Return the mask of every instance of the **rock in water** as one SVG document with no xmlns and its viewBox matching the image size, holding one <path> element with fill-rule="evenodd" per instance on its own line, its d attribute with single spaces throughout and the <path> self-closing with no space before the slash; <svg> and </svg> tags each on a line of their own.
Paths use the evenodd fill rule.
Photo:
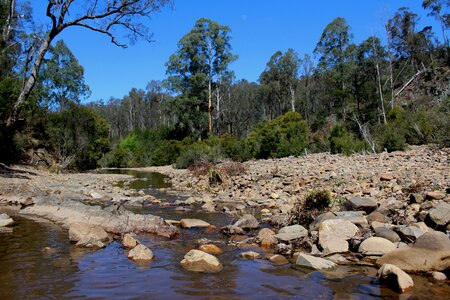
<svg viewBox="0 0 450 300">
<path fill-rule="evenodd" d="M 190 251 L 185 255 L 183 260 L 180 263 L 183 268 L 189 271 L 194 272 L 211 273 L 215 273 L 220 272 L 223 268 L 223 266 L 216 257 L 212 255 L 202 251 L 196 249 Z"/>
<path fill-rule="evenodd" d="M 377 274 L 380 279 L 380 281 L 385 283 L 390 286 L 395 290 L 401 293 L 403 293 L 410 290 L 414 287 L 414 283 L 411 277 L 398 267 L 394 265 L 390 264 L 385 264 L 378 270 Z"/>
<path fill-rule="evenodd" d="M 284 265 L 289 263 L 289 262 L 284 256 L 278 254 L 270 256 L 269 261 L 275 265 Z"/>
<path fill-rule="evenodd" d="M 271 247 L 276 244 L 278 240 L 277 239 L 275 236 L 275 234 L 271 229 L 267 228 L 264 228 L 260 230 L 256 238 L 256 239 L 261 246 L 263 247 L 267 247 L 267 248 Z"/>
<path fill-rule="evenodd" d="M 153 259 L 154 257 L 154 255 L 150 249 L 144 245 L 140 244 L 139 244 L 132 249 L 131 249 L 127 257 L 135 261 L 148 261 Z"/>
<path fill-rule="evenodd" d="M 217 246 L 213 244 L 204 244 L 206 245 L 201 245 L 199 248 L 199 250 L 210 254 L 217 255 L 224 253 L 222 252 L 224 251 Z"/>
<path fill-rule="evenodd" d="M 180 226 L 184 228 L 205 228 L 210 226 L 210 224 L 202 220 L 198 219 L 182 219 L 180 223 Z"/>
<path fill-rule="evenodd" d="M 318 270 L 329 269 L 335 267 L 336 265 L 335 263 L 328 260 L 322 258 L 316 257 L 302 253 L 297 257 L 296 263 L 297 265 L 315 269 Z"/>
<path fill-rule="evenodd" d="M 69 230 L 69 240 L 77 242 L 77 246 L 86 247 L 97 247 L 101 248 L 104 247 L 111 242 L 112 239 L 110 237 L 103 228 L 86 223 L 75 223 L 70 225 Z"/>
<path fill-rule="evenodd" d="M 254 229 L 259 228 L 259 223 L 256 218 L 252 215 L 250 214 L 246 214 L 242 216 L 234 225 L 243 229 Z"/>
<path fill-rule="evenodd" d="M 2 227 L 10 225 L 14 223 L 13 219 L 5 213 L 1 214 L 0 215 L 0 227 Z"/>
<path fill-rule="evenodd" d="M 122 240 L 122 245 L 127 248 L 133 248 L 137 246 L 140 242 L 131 235 L 132 234 L 126 233 L 128 234 L 125 234 Z"/>
<path fill-rule="evenodd" d="M 256 252 L 252 251 L 248 251 L 240 253 L 240 257 L 246 259 L 252 259 L 250 260 L 256 259 L 260 257 L 260 254 Z"/>
</svg>

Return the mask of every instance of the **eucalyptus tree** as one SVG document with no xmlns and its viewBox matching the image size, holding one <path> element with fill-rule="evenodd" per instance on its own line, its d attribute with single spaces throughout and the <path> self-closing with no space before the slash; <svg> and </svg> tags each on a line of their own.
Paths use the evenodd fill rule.
<svg viewBox="0 0 450 300">
<path fill-rule="evenodd" d="M 226 77 L 230 76 L 229 64 L 237 58 L 231 51 L 230 38 L 230 28 L 208 19 L 202 18 L 197 20 L 192 30 L 182 37 L 178 43 L 178 50 L 171 56 L 166 64 L 169 84 L 173 90 L 181 94 L 180 100 L 185 107 L 186 101 L 192 100 L 198 114 L 204 113 L 201 107 L 207 107 L 208 131 L 212 132 L 213 89 L 215 89 L 216 96 L 219 91 L 221 80 Z M 198 117 L 199 121 L 201 122 L 202 117 Z"/>
<path fill-rule="evenodd" d="M 142 23 L 142 19 L 149 16 L 156 11 L 169 2 L 169 0 L 108 0 L 102 1 L 88 0 L 84 1 L 66 0 L 47 0 L 46 15 L 48 18 L 48 30 L 36 40 L 37 44 L 36 53 L 30 57 L 32 64 L 31 70 L 26 80 L 6 122 L 6 126 L 10 127 L 17 121 L 18 115 L 25 101 L 31 93 L 37 81 L 38 76 L 46 54 L 55 38 L 68 29 L 77 27 L 94 31 L 110 37 L 112 43 L 120 47 L 125 47 L 128 45 L 120 39 L 123 35 L 132 42 L 139 38 L 141 38 L 151 41 L 151 36 L 147 27 Z"/>
<path fill-rule="evenodd" d="M 297 53 L 292 49 L 288 49 L 285 53 L 278 51 L 274 54 L 272 56 L 267 64 L 265 69 L 260 76 L 260 83 L 267 86 L 270 99 L 275 99 L 278 103 L 278 114 L 286 112 L 286 103 L 290 103 L 290 109 L 294 112 L 296 111 L 295 104 L 296 99 L 295 94 L 298 84 L 298 80 L 300 65 L 300 60 Z"/>
<path fill-rule="evenodd" d="M 444 44 L 447 47 L 449 47 L 449 42 L 446 33 L 450 26 L 450 14 L 449 10 L 450 6 L 450 0 L 424 0 L 422 4 L 422 8 L 429 10 L 428 16 L 432 16 L 440 23 Z"/>
</svg>

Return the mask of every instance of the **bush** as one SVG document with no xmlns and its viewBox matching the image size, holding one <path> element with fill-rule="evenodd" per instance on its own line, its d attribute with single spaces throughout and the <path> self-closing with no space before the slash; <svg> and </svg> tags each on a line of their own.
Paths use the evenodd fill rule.
<svg viewBox="0 0 450 300">
<path fill-rule="evenodd" d="M 337 125 L 332 128 L 329 139 L 330 145 L 330 151 L 334 154 L 341 153 L 348 156 L 354 153 L 362 151 L 368 148 L 366 142 L 365 142 L 354 137 L 352 134 L 348 133 L 344 126 Z"/>
<path fill-rule="evenodd" d="M 269 122 L 265 122 L 261 123 L 253 130 L 250 133 L 247 140 L 252 155 L 256 158 L 260 158 L 264 159 L 274 157 L 284 157 L 292 155 L 302 155 L 307 146 L 308 134 L 308 126 L 299 113 L 293 112 L 289 112 Z"/>
<path fill-rule="evenodd" d="M 331 200 L 330 191 L 321 189 L 323 190 L 314 190 L 310 191 L 304 199 L 301 199 L 295 203 L 293 208 L 290 213 L 288 224 L 299 224 L 306 227 L 319 215 L 330 209 Z"/>
<path fill-rule="evenodd" d="M 208 155 L 209 150 L 207 146 L 198 144 L 194 144 L 181 154 L 178 158 L 176 162 L 176 168 L 181 169 L 185 169 L 189 167 L 195 166 L 205 162 L 209 162 L 210 161 Z"/>
<path fill-rule="evenodd" d="M 378 139 L 378 143 L 382 149 L 378 149 L 383 151 L 385 150 L 389 152 L 396 151 L 400 151 L 406 149 L 406 140 L 404 135 L 403 130 L 396 128 L 390 124 L 384 126 L 379 130 Z"/>
<path fill-rule="evenodd" d="M 230 134 L 225 134 L 220 137 L 218 141 L 221 151 L 225 157 L 231 159 L 231 160 L 240 162 L 245 161 L 251 158 L 250 151 L 248 145 L 245 141 L 238 139 Z"/>
<path fill-rule="evenodd" d="M 168 165 L 175 163 L 177 159 L 180 155 L 182 147 L 182 143 L 180 141 L 170 140 L 166 140 L 161 142 L 159 146 L 154 150 L 150 158 L 151 165 L 157 166 Z"/>
</svg>

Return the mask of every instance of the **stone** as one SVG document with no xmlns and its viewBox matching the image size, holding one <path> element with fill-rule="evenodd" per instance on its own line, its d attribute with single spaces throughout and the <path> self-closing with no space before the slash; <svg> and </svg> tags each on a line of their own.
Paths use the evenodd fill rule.
<svg viewBox="0 0 450 300">
<path fill-rule="evenodd" d="M 362 242 L 359 246 L 358 252 L 363 254 L 367 256 L 371 256 L 373 255 L 377 256 L 381 256 L 387 253 L 396 249 L 396 245 L 392 242 L 384 238 L 378 237 L 370 237 Z"/>
<path fill-rule="evenodd" d="M 428 216 L 434 223 L 441 226 L 446 226 L 449 222 L 450 224 L 450 204 L 445 202 L 441 202 L 443 203 L 438 204 L 435 208 L 431 209 Z"/>
<path fill-rule="evenodd" d="M 401 226 L 394 227 L 394 231 L 397 232 L 403 242 L 409 243 L 413 242 L 419 237 L 425 233 L 419 228 L 414 226 L 409 226 L 399 225 Z"/>
<path fill-rule="evenodd" d="M 218 259 L 214 256 L 205 252 L 195 249 L 190 251 L 185 255 L 183 260 L 180 263 L 183 268 L 187 270 L 192 272 L 211 273 L 216 273 L 220 272 L 223 268 L 223 266 Z"/>
<path fill-rule="evenodd" d="M 364 211 L 341 211 L 335 213 L 337 219 L 348 221 L 362 228 L 367 228 L 368 226 L 368 222 Z"/>
<path fill-rule="evenodd" d="M 180 222 L 180 226 L 184 228 L 205 228 L 210 226 L 210 224 L 202 220 L 198 219 L 182 219 Z"/>
<path fill-rule="evenodd" d="M 101 248 L 104 247 L 112 241 L 111 237 L 108 234 L 103 228 L 86 223 L 72 223 L 69 228 L 69 239 L 72 241 L 77 242 L 76 246 L 87 247 L 97 247 Z"/>
<path fill-rule="evenodd" d="M 424 198 L 422 194 L 418 193 L 411 193 L 410 195 L 409 202 L 411 203 L 422 204 L 424 200 Z"/>
<path fill-rule="evenodd" d="M 309 230 L 312 231 L 318 231 L 320 225 L 323 221 L 332 219 L 336 219 L 336 215 L 334 213 L 330 212 L 325 212 L 327 213 L 324 213 L 315 218 L 313 222 L 309 225 Z"/>
<path fill-rule="evenodd" d="M 431 191 L 426 193 L 426 199 L 435 200 L 439 200 L 445 198 L 446 194 L 442 192 L 436 191 Z"/>
<path fill-rule="evenodd" d="M 300 253 L 296 261 L 296 265 L 302 266 L 310 268 L 317 270 L 321 270 L 334 268 L 336 265 L 335 263 L 325 259 L 308 255 L 309 254 Z"/>
<path fill-rule="evenodd" d="M 443 251 L 450 251 L 450 239 L 445 233 L 437 231 L 430 231 L 432 232 L 427 232 L 420 236 L 415 242 L 413 246 L 415 248 L 420 248 L 432 250 Z"/>
<path fill-rule="evenodd" d="M 2 227 L 10 225 L 14 223 L 13 219 L 8 215 L 5 213 L 1 214 L 0 215 L 0 227 Z"/>
<path fill-rule="evenodd" d="M 259 223 L 255 217 L 253 215 L 249 214 L 246 214 L 242 216 L 234 225 L 243 229 L 254 229 L 259 228 Z"/>
<path fill-rule="evenodd" d="M 208 253 L 208 254 L 219 255 L 223 253 L 223 250 L 221 249 L 217 246 L 213 244 L 205 244 L 200 246 L 199 246 L 198 250 Z"/>
<path fill-rule="evenodd" d="M 377 265 L 389 264 L 393 264 L 405 271 L 415 273 L 421 272 L 440 271 L 450 268 L 450 250 L 432 250 L 424 248 L 412 247 L 406 246 L 408 247 L 403 247 L 390 252 L 384 255 L 376 261 Z"/>
<path fill-rule="evenodd" d="M 270 198 L 275 199 L 276 199 L 280 198 L 279 194 L 275 193 L 271 193 Z"/>
<path fill-rule="evenodd" d="M 386 221 L 386 216 L 383 214 L 377 211 L 374 211 L 367 216 L 367 220 L 369 224 L 372 224 L 375 220 L 376 222 L 385 223 Z"/>
<path fill-rule="evenodd" d="M 297 225 L 286 226 L 280 229 L 276 235 L 275 236 L 277 239 L 282 241 L 289 242 L 289 241 L 302 238 L 308 235 L 308 230 L 307 230 L 302 226 L 297 224 Z"/>
<path fill-rule="evenodd" d="M 377 274 L 379 278 L 382 283 L 386 283 L 388 285 L 396 291 L 402 293 L 406 292 L 410 290 L 414 287 L 414 283 L 411 277 L 398 267 L 394 265 L 390 264 L 385 264 L 378 270 Z"/>
<path fill-rule="evenodd" d="M 278 266 L 279 265 L 284 265 L 289 263 L 289 262 L 284 256 L 277 254 L 269 257 L 269 261 L 273 264 Z"/>
<path fill-rule="evenodd" d="M 375 235 L 378 237 L 386 239 L 392 242 L 393 243 L 397 243 L 397 242 L 401 241 L 401 239 L 399 235 L 394 231 L 390 229 L 383 227 L 376 227 L 378 228 L 374 228 Z"/>
<path fill-rule="evenodd" d="M 133 260 L 136 261 L 148 261 L 153 259 L 154 258 L 154 254 L 152 252 L 149 248 L 142 244 L 139 244 L 129 251 L 128 258 Z"/>
<path fill-rule="evenodd" d="M 375 210 L 378 206 L 378 205 L 375 201 L 370 198 L 357 197 L 353 197 L 348 200 L 347 201 L 347 206 L 353 210 L 355 211 L 359 211 L 361 210 L 367 212 L 365 213 L 369 213 Z"/>
<path fill-rule="evenodd" d="M 260 254 L 256 252 L 252 251 L 248 251 L 240 253 L 240 257 L 246 259 L 256 259 L 260 257 Z"/>
<path fill-rule="evenodd" d="M 436 281 L 443 281 L 447 280 L 447 276 L 444 273 L 440 272 L 432 272 L 432 278 Z"/>
<path fill-rule="evenodd" d="M 355 236 L 358 231 L 358 227 L 351 222 L 339 219 L 334 219 L 332 220 L 327 220 L 322 223 L 319 228 L 319 243 L 323 250 L 325 255 L 335 253 L 344 252 L 348 251 L 349 247 L 347 240 Z"/>
<path fill-rule="evenodd" d="M 92 192 L 88 195 L 92 196 L 90 197 L 97 200 L 104 198 L 102 197 L 104 196 L 99 193 L 95 191 Z"/>
<path fill-rule="evenodd" d="M 132 234 L 126 233 L 128 234 L 125 234 L 122 240 L 122 245 L 127 248 L 131 248 L 129 249 L 136 247 L 140 242 L 131 235 Z"/>
<path fill-rule="evenodd" d="M 243 229 L 237 226 L 233 225 L 228 225 L 221 228 L 221 232 L 227 235 L 242 235 L 245 233 Z"/>
<path fill-rule="evenodd" d="M 208 212 L 215 212 L 215 205 L 211 202 L 206 202 L 206 203 L 202 205 L 202 209 Z"/>
<path fill-rule="evenodd" d="M 390 174 L 383 174 L 380 176 L 380 180 L 383 181 L 390 181 L 394 179 L 394 177 Z"/>
<path fill-rule="evenodd" d="M 274 245 L 278 242 L 277 238 L 275 237 L 275 233 L 270 229 L 268 228 L 264 228 L 259 231 L 257 236 L 256 239 L 261 246 L 264 247 L 268 248 L 273 246 Z"/>
</svg>

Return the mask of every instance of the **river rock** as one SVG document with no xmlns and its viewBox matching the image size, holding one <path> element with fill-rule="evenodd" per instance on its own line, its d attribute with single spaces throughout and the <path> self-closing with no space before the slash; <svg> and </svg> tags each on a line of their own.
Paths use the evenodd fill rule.
<svg viewBox="0 0 450 300">
<path fill-rule="evenodd" d="M 106 246 L 112 240 L 103 228 L 86 223 L 75 223 L 70 225 L 69 230 L 69 239 L 72 241 L 77 242 L 77 246 L 88 247 L 97 247 L 101 248 Z"/>
<path fill-rule="evenodd" d="M 180 226 L 184 228 L 205 228 L 210 226 L 210 224 L 202 220 L 198 219 L 182 219 L 180 222 Z"/>
<path fill-rule="evenodd" d="M 370 198 L 356 197 L 352 197 L 354 198 L 350 198 L 347 202 L 347 206 L 351 209 L 356 211 L 360 211 L 361 210 L 367 212 L 365 213 L 369 213 L 375 210 L 378 206 L 376 202 Z"/>
<path fill-rule="evenodd" d="M 136 247 L 140 242 L 131 235 L 132 234 L 126 233 L 128 234 L 125 234 L 122 240 L 122 245 L 127 248 L 131 248 L 129 249 Z"/>
<path fill-rule="evenodd" d="M 435 223 L 436 225 L 445 226 L 449 223 L 450 223 L 450 204 L 446 203 L 447 202 L 443 202 L 439 204 L 434 208 L 429 211 L 429 219 Z"/>
<path fill-rule="evenodd" d="M 218 255 L 223 253 L 223 250 L 221 249 L 217 246 L 213 244 L 205 244 L 200 246 L 199 246 L 198 250 L 205 252 L 209 254 Z"/>
<path fill-rule="evenodd" d="M 335 253 L 344 252 L 348 251 L 349 247 L 347 240 L 355 236 L 358 231 L 358 227 L 351 222 L 339 219 L 335 219 L 333 220 L 327 220 L 322 223 L 319 228 L 319 243 L 323 250 L 325 255 Z"/>
<path fill-rule="evenodd" d="M 149 248 L 142 244 L 139 244 L 129 251 L 128 258 L 133 260 L 136 261 L 148 261 L 153 259 L 154 258 L 154 254 L 153 253 Z"/>
<path fill-rule="evenodd" d="M 278 241 L 276 237 L 275 238 L 275 234 L 271 229 L 267 228 L 264 228 L 259 231 L 257 236 L 256 239 L 259 244 L 263 247 L 269 248 L 276 244 Z"/>
<path fill-rule="evenodd" d="M 419 237 L 425 233 L 419 228 L 414 226 L 409 226 L 399 225 L 401 226 L 394 227 L 394 231 L 397 232 L 403 242 L 409 243 L 413 242 Z"/>
<path fill-rule="evenodd" d="M 332 219 L 336 219 L 336 215 L 334 213 L 330 212 L 325 212 L 327 213 L 324 213 L 315 218 L 313 222 L 309 225 L 309 230 L 312 231 L 318 231 L 320 225 L 323 221 Z"/>
<path fill-rule="evenodd" d="M 277 239 L 283 241 L 288 242 L 295 239 L 299 239 L 304 237 L 308 235 L 308 230 L 303 227 L 303 226 L 297 224 L 297 225 L 286 226 L 280 229 L 276 235 L 275 236 Z"/>
<path fill-rule="evenodd" d="M 8 215 L 5 213 L 1 214 L 0 215 L 0 227 L 2 227 L 10 225 L 14 223 L 13 219 Z"/>
<path fill-rule="evenodd" d="M 190 251 L 185 255 L 183 260 L 180 263 L 183 268 L 189 271 L 194 272 L 211 273 L 215 273 L 220 272 L 223 268 L 223 266 L 218 259 L 214 256 L 205 252 L 195 249 Z"/>
<path fill-rule="evenodd" d="M 436 281 L 443 281 L 447 280 L 447 276 L 444 273 L 440 272 L 432 272 L 432 278 Z"/>
<path fill-rule="evenodd" d="M 280 265 L 284 265 L 289 263 L 289 262 L 284 256 L 277 254 L 269 257 L 269 261 L 273 264 L 278 266 Z"/>
<path fill-rule="evenodd" d="M 415 203 L 418 204 L 422 204 L 424 200 L 424 198 L 422 194 L 418 193 L 411 193 L 409 198 L 409 202 L 413 204 Z"/>
<path fill-rule="evenodd" d="M 392 242 L 384 238 L 378 237 L 370 237 L 362 242 L 359 246 L 359 247 L 358 251 L 363 254 L 366 255 L 370 256 L 372 255 L 381 256 L 387 253 L 396 249 L 396 245 Z"/>
<path fill-rule="evenodd" d="M 439 200 L 445 198 L 446 194 L 442 192 L 436 191 L 431 191 L 426 193 L 426 199 L 437 200 Z"/>
<path fill-rule="evenodd" d="M 374 222 L 385 223 L 386 221 L 386 216 L 383 214 L 377 211 L 374 211 L 367 216 L 367 220 L 369 224 L 372 224 Z"/>
<path fill-rule="evenodd" d="M 307 254 L 302 253 L 297 257 L 296 264 L 297 265 L 315 269 L 317 270 L 321 270 L 333 268 L 337 265 L 335 263 L 325 259 L 317 257 L 312 256 Z"/>
<path fill-rule="evenodd" d="M 394 265 L 390 264 L 385 264 L 378 270 L 377 274 L 380 279 L 380 281 L 385 283 L 398 292 L 403 293 L 410 290 L 414 287 L 414 283 L 411 277 L 398 267 Z"/>
<path fill-rule="evenodd" d="M 240 257 L 246 259 L 251 259 L 251 260 L 259 258 L 261 255 L 259 253 L 252 251 L 248 251 L 240 253 Z"/>
<path fill-rule="evenodd" d="M 383 227 L 378 227 L 374 228 L 375 235 L 378 237 L 386 239 L 392 242 L 392 243 L 396 243 L 400 241 L 401 240 L 399 235 L 394 231 L 390 229 Z"/>
<path fill-rule="evenodd" d="M 215 212 L 215 205 L 211 202 L 207 202 L 202 205 L 202 209 L 208 212 Z"/>
<path fill-rule="evenodd" d="M 364 211 L 341 211 L 335 213 L 337 219 L 348 221 L 356 225 L 361 228 L 367 228 L 368 226 L 368 222 Z"/>
<path fill-rule="evenodd" d="M 416 240 L 413 246 L 415 248 L 420 248 L 441 251 L 450 251 L 450 239 L 445 233 L 437 231 L 432 231 L 423 234 Z"/>
<path fill-rule="evenodd" d="M 249 214 L 244 214 L 234 225 L 236 226 L 245 229 L 254 229 L 259 228 L 259 223 L 257 220 L 253 215 Z"/>
<path fill-rule="evenodd" d="M 221 232 L 227 235 L 242 235 L 245 233 L 243 229 L 240 227 L 233 225 L 228 225 L 221 228 Z"/>
</svg>

